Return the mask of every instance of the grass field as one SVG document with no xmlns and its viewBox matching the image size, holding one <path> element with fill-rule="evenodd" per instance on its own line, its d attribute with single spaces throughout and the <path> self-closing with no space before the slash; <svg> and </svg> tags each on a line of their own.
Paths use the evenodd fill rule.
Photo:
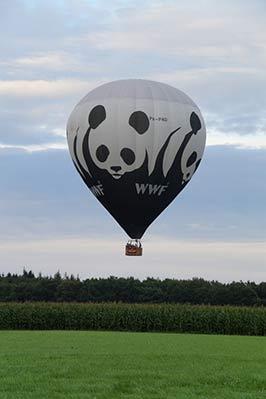
<svg viewBox="0 0 266 399">
<path fill-rule="evenodd" d="M 257 337 L 142 333 L 64 331 L 0 331 L 0 399 L 126 399 L 259 399 L 266 398 L 266 337 Z"/>
</svg>

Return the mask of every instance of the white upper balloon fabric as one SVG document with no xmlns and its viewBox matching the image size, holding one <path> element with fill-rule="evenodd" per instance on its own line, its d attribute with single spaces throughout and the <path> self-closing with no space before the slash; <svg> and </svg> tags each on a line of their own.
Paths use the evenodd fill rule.
<svg viewBox="0 0 266 399">
<path fill-rule="evenodd" d="M 199 109 L 193 101 L 183 92 L 166 84 L 145 80 L 130 79 L 111 82 L 94 89 L 79 102 L 70 115 L 67 126 L 67 135 L 69 148 L 73 162 L 82 178 L 91 191 L 116 220 L 131 238 L 140 239 L 148 227 L 188 183 L 199 165 L 204 151 L 206 136 L 205 125 Z"/>
</svg>

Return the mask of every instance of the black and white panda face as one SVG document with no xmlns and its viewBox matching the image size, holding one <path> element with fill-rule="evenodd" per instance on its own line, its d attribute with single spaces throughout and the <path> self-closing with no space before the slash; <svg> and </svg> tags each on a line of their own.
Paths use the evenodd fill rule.
<svg viewBox="0 0 266 399">
<path fill-rule="evenodd" d="M 138 176 L 144 179 L 151 176 L 158 178 L 162 174 L 164 179 L 171 174 L 178 176 L 177 180 L 185 184 L 191 179 L 200 162 L 204 148 L 205 140 L 202 140 L 202 134 L 197 134 L 201 129 L 201 122 L 199 117 L 192 107 L 187 107 L 185 110 L 175 104 L 170 105 L 161 103 L 155 108 L 153 103 L 140 103 L 136 111 L 136 104 L 119 103 L 106 101 L 101 104 L 88 106 L 85 104 L 70 119 L 68 127 L 68 140 L 74 162 L 77 168 L 83 177 L 92 178 L 96 171 L 94 167 L 105 172 L 114 180 L 120 180 L 124 175 L 138 170 Z"/>
<path fill-rule="evenodd" d="M 124 174 L 140 168 L 144 162 L 146 153 L 145 142 L 144 137 L 148 132 L 150 124 L 149 119 L 145 112 L 141 111 L 135 111 L 130 114 L 126 120 L 120 122 L 119 127 L 112 118 L 112 115 L 108 115 L 104 106 L 98 105 L 92 109 L 89 115 L 89 125 L 91 129 L 88 145 L 91 157 L 95 165 L 99 168 L 107 171 L 115 179 L 120 179 Z M 114 136 L 112 130 L 116 132 L 116 140 L 114 140 Z"/>
</svg>

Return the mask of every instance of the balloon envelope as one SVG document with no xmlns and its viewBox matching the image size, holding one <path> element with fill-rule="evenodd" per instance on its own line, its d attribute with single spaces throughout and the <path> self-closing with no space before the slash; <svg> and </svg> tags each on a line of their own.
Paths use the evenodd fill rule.
<svg viewBox="0 0 266 399">
<path fill-rule="evenodd" d="M 183 92 L 166 84 L 151 81 L 134 79 L 116 81 L 102 85 L 89 93 L 77 104 L 69 118 L 67 126 L 67 136 L 70 153 L 76 168 L 87 186 L 131 238 L 140 239 L 147 228 L 184 188 L 188 183 L 199 165 L 204 151 L 206 136 L 203 118 L 196 104 Z"/>
</svg>

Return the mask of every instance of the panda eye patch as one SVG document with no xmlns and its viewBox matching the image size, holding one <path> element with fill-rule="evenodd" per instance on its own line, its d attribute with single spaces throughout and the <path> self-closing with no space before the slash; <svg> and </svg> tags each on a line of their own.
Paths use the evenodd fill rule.
<svg viewBox="0 0 266 399">
<path fill-rule="evenodd" d="M 149 121 L 148 117 L 144 112 L 140 111 L 136 111 L 132 113 L 129 119 L 129 125 L 133 127 L 137 132 L 138 133 L 142 135 L 143 134 L 148 130 L 149 126 Z"/>
<path fill-rule="evenodd" d="M 193 133 L 196 134 L 201 128 L 201 122 L 198 116 L 195 112 L 192 112 L 191 116 L 190 117 L 190 122 Z"/>
<path fill-rule="evenodd" d="M 187 167 L 191 166 L 197 159 L 197 154 L 194 150 L 190 156 L 187 161 L 186 164 Z"/>
<path fill-rule="evenodd" d="M 110 152 L 109 152 L 108 148 L 104 145 L 100 145 L 97 149 L 96 151 L 96 155 L 97 159 L 101 162 L 105 162 L 106 161 L 108 157 Z"/>
<path fill-rule="evenodd" d="M 131 165 L 133 164 L 135 160 L 135 156 L 134 152 L 131 149 L 127 148 L 123 148 L 120 153 L 121 157 L 123 160 L 127 165 Z"/>
</svg>

